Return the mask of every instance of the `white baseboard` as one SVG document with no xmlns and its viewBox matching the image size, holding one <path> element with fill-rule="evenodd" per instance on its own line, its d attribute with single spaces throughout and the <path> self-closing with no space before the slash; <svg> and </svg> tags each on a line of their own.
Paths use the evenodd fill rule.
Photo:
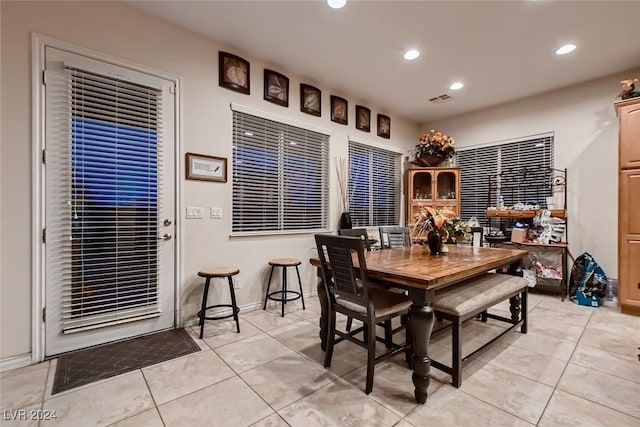
<svg viewBox="0 0 640 427">
<path fill-rule="evenodd" d="M 19 355 L 12 356 L 0 359 L 0 372 L 4 372 L 10 370 L 19 368 L 31 365 L 32 363 L 31 353 L 27 353 Z"/>
<path fill-rule="evenodd" d="M 240 310 L 240 313 L 247 313 L 256 310 L 262 309 L 264 302 L 260 301 L 239 306 Z M 223 308 L 213 309 L 207 311 L 207 316 L 212 317 L 231 315 L 231 309 L 227 307 Z M 194 314 L 194 317 L 189 319 L 184 319 L 182 323 L 182 327 L 187 327 L 197 325 L 199 320 Z M 309 298 L 317 296 L 317 289 L 312 289 L 303 292 L 304 298 Z M 269 300 L 267 304 L 268 307 L 279 305 L 280 301 Z"/>
</svg>

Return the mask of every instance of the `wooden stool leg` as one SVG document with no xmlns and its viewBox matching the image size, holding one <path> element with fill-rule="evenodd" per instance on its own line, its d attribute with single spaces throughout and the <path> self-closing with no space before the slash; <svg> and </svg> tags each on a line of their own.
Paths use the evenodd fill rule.
<svg viewBox="0 0 640 427">
<path fill-rule="evenodd" d="M 281 317 L 284 317 L 284 305 L 286 304 L 287 290 L 287 267 L 283 265 L 282 270 L 282 290 L 281 313 Z"/>
<path fill-rule="evenodd" d="M 303 294 L 303 291 L 298 267 L 297 265 L 295 266 L 297 275 L 299 281 L 299 285 L 301 300 L 302 300 L 303 310 L 306 310 Z"/>
<path fill-rule="evenodd" d="M 206 307 L 210 282 L 210 278 L 208 276 L 206 279 L 203 295 L 201 307 L 200 318 L 200 334 L 199 338 L 203 340 L 203 334 L 206 312 Z"/>
<path fill-rule="evenodd" d="M 232 276 L 228 276 L 229 285 L 230 289 L 230 293 L 232 302 L 232 308 L 234 316 L 233 316 L 236 323 L 237 329 L 237 333 L 240 333 L 240 330 L 238 314 L 239 309 L 237 305 L 234 289 Z"/>
<path fill-rule="evenodd" d="M 266 310 L 267 301 L 268 301 L 270 287 L 274 266 L 271 266 L 271 269 L 268 281 L 268 284 L 265 296 L 265 302 L 264 300 L 263 310 Z"/>
</svg>

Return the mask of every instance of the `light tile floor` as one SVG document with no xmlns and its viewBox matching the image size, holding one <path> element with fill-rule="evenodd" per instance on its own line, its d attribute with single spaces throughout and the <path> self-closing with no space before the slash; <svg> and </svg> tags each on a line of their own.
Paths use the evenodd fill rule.
<svg viewBox="0 0 640 427">
<path fill-rule="evenodd" d="M 523 336 L 515 330 L 483 351 L 464 368 L 462 388 L 456 389 L 447 384 L 451 377 L 433 368 L 431 372 L 428 402 L 423 406 L 414 402 L 411 375 L 400 356 L 376 366 L 373 393 L 367 397 L 364 393 L 366 351 L 352 343 L 344 342 L 336 346 L 331 369 L 322 368 L 323 354 L 319 347 L 317 320 L 320 312 L 317 300 L 308 298 L 306 311 L 302 311 L 299 303 L 288 304 L 285 319 L 280 318 L 278 306 L 241 314 L 241 333 L 237 335 L 233 321 L 207 321 L 204 340 L 197 339 L 197 330 L 191 328 L 190 332 L 203 351 L 51 396 L 56 360 L 3 373 L 0 377 L 1 391 L 2 426 L 38 426 L 38 421 L 7 421 L 19 409 L 57 415 L 57 419 L 40 421 L 39 426 L 234 426 L 449 426 L 636 426 L 640 425 L 640 362 L 637 355 L 640 344 L 640 317 L 623 315 L 613 309 L 580 307 L 556 297 L 531 294 L 529 300 L 529 333 Z M 486 324 L 472 320 L 463 327 L 464 351 L 471 351 L 500 332 L 504 326 L 491 320 Z M 431 350 L 432 357 L 450 361 L 450 334 L 443 332 L 433 336 Z M 491 310 L 507 314 L 509 305 L 505 303 Z"/>
</svg>

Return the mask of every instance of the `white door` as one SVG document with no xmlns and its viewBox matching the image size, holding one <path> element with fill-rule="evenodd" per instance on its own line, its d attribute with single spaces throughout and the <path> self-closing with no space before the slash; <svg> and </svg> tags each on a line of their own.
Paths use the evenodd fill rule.
<svg viewBox="0 0 640 427">
<path fill-rule="evenodd" d="M 175 135 L 175 100 L 171 81 L 46 46 L 45 51 L 45 152 L 43 156 L 44 196 L 44 225 L 43 240 L 45 247 L 44 274 L 46 299 L 45 352 L 47 356 L 168 328 L 174 326 L 175 308 L 175 246 L 174 231 L 175 209 Z"/>
</svg>

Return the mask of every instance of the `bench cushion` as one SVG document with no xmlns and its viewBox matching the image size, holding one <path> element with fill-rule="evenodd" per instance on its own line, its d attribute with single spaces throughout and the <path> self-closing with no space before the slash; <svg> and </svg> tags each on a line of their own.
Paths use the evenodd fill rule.
<svg viewBox="0 0 640 427">
<path fill-rule="evenodd" d="M 440 293 L 436 293 L 433 302 L 433 309 L 442 312 L 454 315 L 461 316 L 471 313 L 484 307 L 493 305 L 502 301 L 510 295 L 524 289 L 528 286 L 528 282 L 521 277 L 502 274 L 487 274 L 478 278 L 473 278 L 451 288 L 447 288 Z"/>
</svg>

